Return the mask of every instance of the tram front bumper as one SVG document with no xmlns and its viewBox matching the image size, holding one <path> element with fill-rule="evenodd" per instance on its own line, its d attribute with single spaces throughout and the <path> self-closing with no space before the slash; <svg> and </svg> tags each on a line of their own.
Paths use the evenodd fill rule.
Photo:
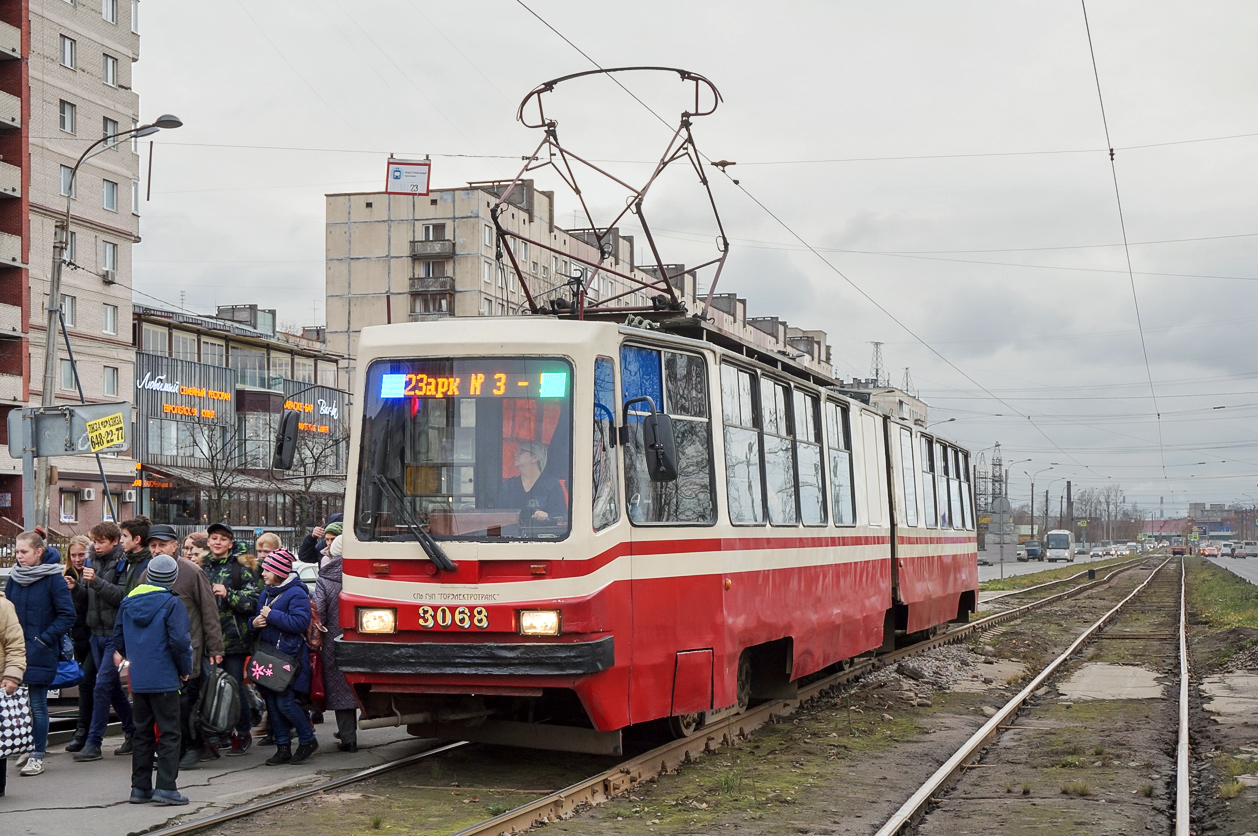
<svg viewBox="0 0 1258 836">
<path fill-rule="evenodd" d="M 523 675 L 575 676 L 596 673 L 613 667 L 615 660 L 613 636 L 606 636 L 590 642 L 502 643 L 427 642 L 405 643 L 377 641 L 360 642 L 335 639 L 334 646 L 336 665 L 344 673 L 391 674 Z"/>
</svg>

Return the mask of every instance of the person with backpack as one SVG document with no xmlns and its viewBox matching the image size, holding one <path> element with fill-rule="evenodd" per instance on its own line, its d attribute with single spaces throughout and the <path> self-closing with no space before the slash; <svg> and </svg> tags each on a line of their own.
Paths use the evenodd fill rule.
<svg viewBox="0 0 1258 836">
<path fill-rule="evenodd" d="M 91 633 L 92 660 L 96 669 L 92 716 L 86 740 L 72 758 L 78 763 L 102 759 L 101 748 L 112 705 L 122 723 L 125 736 L 123 744 L 113 751 L 118 756 L 131 754 L 135 729 L 130 702 L 115 663 L 112 643 L 117 612 L 124 598 L 136 588 L 151 556 L 146 545 L 151 522 L 147 516 L 124 520 L 121 524 L 102 523 L 92 528 L 88 535 L 93 539 L 95 555 L 89 554 L 89 565 L 84 568 L 83 579 L 89 588 L 88 623 Z"/>
<path fill-rule="evenodd" d="M 114 631 L 115 662 L 120 665 L 124 658 L 130 663 L 130 679 L 137 729 L 134 737 L 130 802 L 134 804 L 153 802 L 170 805 L 186 805 L 190 800 L 177 790 L 180 743 L 180 688 L 188 681 L 193 669 L 193 652 L 187 610 L 171 589 L 178 577 L 181 568 L 173 557 L 161 553 L 148 564 L 145 582 L 138 584 L 121 603 Z M 156 756 L 157 775 L 155 788 L 152 775 Z"/>
<path fill-rule="evenodd" d="M 339 737 L 338 750 L 350 752 L 357 752 L 357 714 L 358 704 L 352 689 L 336 664 L 334 643 L 343 633 L 339 623 L 339 602 L 343 580 L 343 567 L 342 563 L 343 537 L 338 535 L 329 546 L 329 558 L 319 570 L 315 594 L 316 610 L 326 631 L 320 652 L 321 656 L 325 708 L 335 711 Z"/>
<path fill-rule="evenodd" d="M 258 636 L 258 648 L 251 667 L 260 665 L 257 655 L 265 647 L 292 661 L 296 674 L 281 687 L 270 687 L 254 673 L 254 678 L 263 690 L 277 747 L 276 754 L 266 761 L 267 766 L 304 762 L 318 749 L 318 743 L 312 725 L 296 699 L 296 692 L 309 692 L 310 664 L 306 639 L 312 617 L 310 596 L 298 573 L 292 570 L 294 556 L 286 549 L 277 549 L 269 554 L 262 566 L 262 575 L 265 587 L 251 624 Z M 290 727 L 296 729 L 299 743 L 296 753 L 291 750 Z"/>
<path fill-rule="evenodd" d="M 262 581 L 250 566 L 247 556 L 236 553 L 233 530 L 228 524 L 219 522 L 207 526 L 207 543 L 211 553 L 204 558 L 203 569 L 216 599 L 224 652 L 220 667 L 235 680 L 243 700 L 245 694 L 244 663 L 252 650 L 253 640 L 249 623 L 255 613 L 262 590 Z M 250 711 L 244 710 L 230 738 L 229 756 L 245 755 L 252 746 Z M 207 742 L 201 753 L 202 761 L 218 757 L 220 743 Z"/>
<path fill-rule="evenodd" d="M 62 574 L 61 557 L 57 550 L 46 546 L 42 537 L 34 531 L 18 534 L 15 543 L 17 564 L 10 572 L 5 591 L 6 596 L 13 606 L 24 633 L 26 661 L 24 681 L 28 687 L 33 721 L 34 748 L 19 774 L 24 777 L 43 774 L 49 726 L 47 692 L 56 675 L 62 641 L 74 625 L 76 614 L 72 597 Z"/>
<path fill-rule="evenodd" d="M 200 696 L 203 655 L 212 665 L 220 665 L 224 654 L 221 625 L 218 615 L 217 600 L 208 579 L 199 565 L 177 555 L 180 540 L 173 527 L 164 523 L 152 527 L 149 533 L 148 548 L 154 557 L 164 554 L 175 559 L 179 569 L 177 579 L 169 588 L 181 601 L 187 611 L 193 654 L 192 673 L 180 691 L 180 707 L 181 747 L 179 765 L 180 770 L 198 769 L 204 746 L 195 722 L 194 709 Z"/>
</svg>

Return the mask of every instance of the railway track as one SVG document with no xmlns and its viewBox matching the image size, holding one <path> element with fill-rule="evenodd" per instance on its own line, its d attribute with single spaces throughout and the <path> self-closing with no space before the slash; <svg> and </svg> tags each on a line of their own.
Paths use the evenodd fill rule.
<svg viewBox="0 0 1258 836">
<path fill-rule="evenodd" d="M 1173 816 L 1176 836 L 1190 833 L 1188 771 L 1188 669 L 1185 636 L 1183 562 L 1168 558 L 1136 589 L 1083 632 L 961 746 L 877 831 L 877 836 L 894 836 L 912 831 L 922 834 L 957 834 L 981 819 L 992 832 L 1005 832 L 1032 818 L 1036 827 L 1079 833 L 1145 832 L 1146 820 Z M 1156 763 L 1116 762 L 1124 753 L 1112 741 L 1130 742 L 1139 733 L 1131 727 L 1164 727 L 1147 704 L 1149 690 L 1126 689 L 1127 699 L 1113 700 L 1108 708 L 1063 720 L 1073 703 L 1032 699 L 1046 696 L 1054 676 L 1089 644 L 1106 646 L 1087 658 L 1145 662 L 1178 674 L 1179 683 L 1174 700 L 1162 700 L 1160 720 L 1175 719 L 1176 737 L 1172 780 L 1160 794 L 1154 781 L 1127 788 L 1123 782 L 1158 769 Z M 1096 795 L 1109 806 L 1099 816 Z M 1109 741 L 1089 747 L 1080 741 Z"/>
<path fill-rule="evenodd" d="M 1103 576 L 1071 588 L 962 625 L 953 625 L 947 632 L 894 651 L 857 660 L 850 668 L 827 675 L 800 687 L 797 697 L 761 704 L 744 713 L 716 720 L 689 738 L 672 741 L 624 761 L 604 771 L 457 832 L 456 836 L 494 836 L 521 832 L 535 826 L 566 818 L 579 808 L 603 803 L 697 758 L 749 737 L 760 726 L 791 715 L 803 704 L 833 688 L 936 647 L 970 638 L 1045 608 L 1104 585 L 1117 576 L 1148 562 L 1144 558 L 1110 566 Z M 330 792 L 451 752 L 468 744 L 455 742 L 312 786 L 194 820 L 147 832 L 146 836 L 178 836 L 200 832 L 265 811 Z M 1087 575 L 1086 570 L 1074 576 L 1000 596 L 1010 597 L 1078 580 Z"/>
</svg>

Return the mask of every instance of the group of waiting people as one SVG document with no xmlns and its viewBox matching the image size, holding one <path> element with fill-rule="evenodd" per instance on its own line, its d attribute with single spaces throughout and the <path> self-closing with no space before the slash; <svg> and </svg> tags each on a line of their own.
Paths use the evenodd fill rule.
<svg viewBox="0 0 1258 836">
<path fill-rule="evenodd" d="M 173 528 L 141 516 L 118 523 L 103 522 L 69 541 L 65 561 L 39 532 L 24 532 L 16 538 L 16 564 L 0 597 L 0 682 L 7 694 L 26 684 L 33 716 L 34 747 L 21 766 L 22 777 L 43 774 L 49 726 L 47 694 L 56 674 L 64 635 L 72 638 L 74 659 L 82 667 L 76 732 L 66 749 L 77 763 L 99 760 L 111 710 L 118 715 L 125 737 L 114 755 L 132 755 L 132 803 L 188 804 L 177 788 L 177 774 L 223 756 L 244 756 L 252 750 L 254 722 L 246 694 L 245 662 L 260 643 L 299 660 L 301 672 L 281 693 L 258 688 L 266 703 L 268 731 L 259 743 L 277 748 L 266 764 L 302 763 L 319 748 L 307 707 L 312 667 L 307 638 L 314 610 L 327 633 L 320 652 L 326 709 L 336 711 L 338 749 L 357 752 L 357 705 L 349 685 L 334 663 L 333 642 L 340 635 L 338 601 L 341 589 L 341 523 L 337 514 L 326 528 L 316 527 L 300 546 L 302 554 L 320 563 L 313 600 L 295 568 L 295 558 L 272 533 L 258 538 L 253 555 L 236 543 L 232 527 L 221 522 L 181 539 Z M 195 712 L 205 669 L 220 666 L 236 682 L 241 699 L 240 721 L 228 736 L 214 736 L 199 729 Z M 0 796 L 5 795 L 7 762 L 0 758 Z M 121 671 L 126 668 L 129 688 L 124 686 Z"/>
</svg>

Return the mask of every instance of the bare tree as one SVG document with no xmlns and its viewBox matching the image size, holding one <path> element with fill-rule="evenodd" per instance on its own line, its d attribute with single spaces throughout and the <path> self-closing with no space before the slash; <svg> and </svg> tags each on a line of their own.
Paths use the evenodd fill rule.
<svg viewBox="0 0 1258 836">
<path fill-rule="evenodd" d="M 320 499 L 327 495 L 327 490 L 319 491 L 322 481 L 332 479 L 344 480 L 347 455 L 348 429 L 347 424 L 333 424 L 328 432 L 300 430 L 292 467 L 280 483 L 282 492 L 291 499 L 295 519 L 294 524 L 299 527 L 313 523 L 317 518 Z M 337 495 L 343 497 L 343 485 Z"/>
<path fill-rule="evenodd" d="M 235 424 L 200 423 L 189 425 L 189 437 L 192 449 L 187 453 L 203 460 L 199 470 L 204 474 L 207 505 L 203 512 L 210 522 L 226 519 L 230 502 L 234 494 L 248 479 L 243 470 L 242 448 L 239 427 Z"/>
</svg>

